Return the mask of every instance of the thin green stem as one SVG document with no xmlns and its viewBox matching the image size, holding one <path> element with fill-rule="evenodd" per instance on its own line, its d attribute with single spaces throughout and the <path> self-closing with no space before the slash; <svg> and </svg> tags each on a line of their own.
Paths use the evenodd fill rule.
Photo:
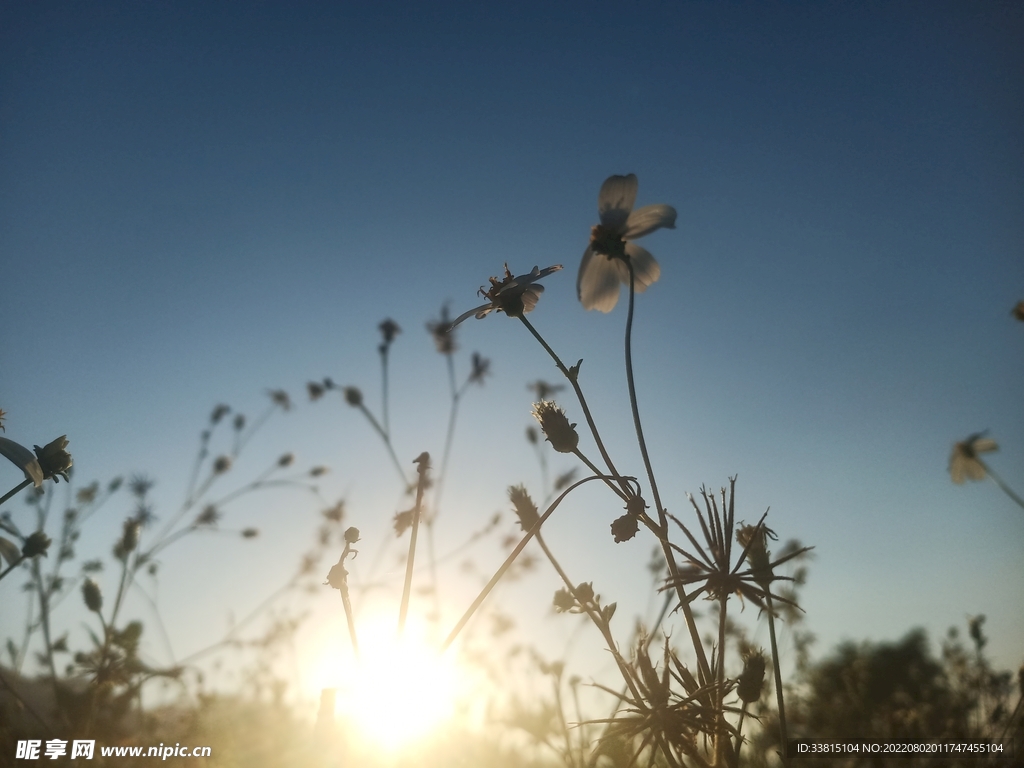
<svg viewBox="0 0 1024 768">
<path fill-rule="evenodd" d="M 766 589 L 766 601 L 769 624 L 769 629 L 775 680 L 776 693 L 779 716 L 781 747 L 780 757 L 782 758 L 783 766 L 787 764 L 786 754 L 788 743 L 788 735 L 785 712 L 781 673 L 774 619 L 774 612 L 770 590 Z"/>
<path fill-rule="evenodd" d="M 1015 503 L 1024 508 L 1024 500 L 1017 494 L 1003 481 L 1001 477 L 997 474 L 985 463 L 978 459 L 985 471 L 992 479 Z"/>
<path fill-rule="evenodd" d="M 409 549 L 406 564 L 406 572 L 402 598 L 400 606 L 398 625 L 398 634 L 400 638 L 404 633 L 410 599 L 415 556 L 422 506 L 422 500 L 427 481 L 427 475 L 429 468 L 429 456 L 425 451 L 417 459 L 419 477 L 417 484 L 415 505 L 413 511 Z"/>
<path fill-rule="evenodd" d="M 40 610 L 40 624 L 43 635 L 46 650 L 45 655 L 45 660 L 50 672 L 51 682 L 56 700 L 60 701 L 60 692 L 54 658 L 50 621 L 49 590 L 44 581 L 38 557 L 32 560 L 32 573 L 36 586 Z"/>
<path fill-rule="evenodd" d="M 577 447 L 573 452 L 595 475 L 601 477 L 612 491 L 618 495 L 621 499 L 625 501 L 629 498 L 628 494 L 612 482 L 612 478 L 603 474 Z"/>
<path fill-rule="evenodd" d="M 25 560 L 25 557 L 22 555 L 19 559 L 9 565 L 9 567 L 2 571 L 0 571 L 0 579 L 2 579 L 11 572 Z"/>
<path fill-rule="evenodd" d="M 442 653 L 448 649 L 471 618 L 528 544 L 540 530 L 544 522 L 550 517 L 567 495 L 581 485 L 594 480 L 604 480 L 604 475 L 585 478 L 571 485 L 556 498 L 534 525 L 524 536 L 473 601 L 456 624 L 442 645 Z"/>
<path fill-rule="evenodd" d="M 35 709 L 30 702 L 26 701 L 7 680 L 0 670 L 0 682 L 4 687 L 21 705 L 28 712 L 48 731 L 53 731 L 52 727 Z"/>
<path fill-rule="evenodd" d="M 588 616 L 601 633 L 611 654 L 632 694 L 637 702 L 643 701 L 642 695 L 635 685 L 627 663 L 622 657 L 611 633 L 608 624 L 597 612 L 578 596 L 576 587 L 562 568 L 560 564 L 548 547 L 539 530 L 536 536 L 539 545 L 568 590 L 586 612 Z"/>
<path fill-rule="evenodd" d="M 565 758 L 569 768 L 576 768 L 577 762 L 573 753 L 573 746 L 566 721 L 564 707 L 561 692 L 561 675 L 553 676 L 553 688 L 555 700 L 555 705 L 558 713 L 558 717 L 565 746 Z"/>
<path fill-rule="evenodd" d="M 632 362 L 631 337 L 635 298 L 635 276 L 632 263 L 628 258 L 626 262 L 629 273 L 629 299 L 625 338 L 625 361 L 630 403 L 640 450 L 644 462 L 659 518 L 659 540 L 662 546 L 670 573 L 678 595 L 701 672 L 704 676 L 705 683 L 711 684 L 711 672 L 690 605 L 668 538 L 668 519 L 662 503 L 643 433 L 636 396 Z"/>
<path fill-rule="evenodd" d="M 578 364 L 575 375 L 569 371 L 558 356 L 523 314 L 518 317 L 526 327 L 548 353 L 555 363 L 559 370 L 572 386 L 580 404 L 592 434 L 611 476 L 619 480 L 624 492 L 626 489 L 625 484 L 621 482 L 621 477 L 614 465 L 601 438 L 595 422 L 578 381 Z"/>
<path fill-rule="evenodd" d="M 204 430 L 201 434 L 201 443 L 196 458 L 187 488 L 186 499 L 186 505 L 193 498 L 193 494 L 195 490 L 195 486 L 198 481 L 199 473 L 203 462 L 208 454 L 208 447 L 211 434 L 211 430 Z"/>
<path fill-rule="evenodd" d="M 346 541 L 344 549 L 341 557 L 339 563 L 343 571 L 344 577 L 341 582 L 339 589 L 345 614 L 350 639 L 356 659 L 360 660 L 360 651 L 355 622 L 354 612 L 351 602 L 347 579 L 348 572 L 344 568 L 344 564 L 348 557 L 351 551 L 351 543 Z"/>
<path fill-rule="evenodd" d="M 742 730 L 746 713 L 747 712 L 748 702 L 743 701 L 739 719 L 737 726 L 737 735 L 735 751 L 737 764 L 739 764 L 740 753 L 743 741 Z"/>
<path fill-rule="evenodd" d="M 382 408 L 383 428 L 386 435 L 390 436 L 389 411 L 388 365 L 388 344 L 382 344 L 380 349 L 382 368 Z"/>
<path fill-rule="evenodd" d="M 364 415 L 381 438 L 386 448 L 396 470 L 399 474 L 402 480 L 404 488 L 408 489 L 408 481 L 400 462 L 396 455 L 391 442 L 387 434 L 377 420 L 365 406 L 361 403 L 356 406 Z"/>
<path fill-rule="evenodd" d="M 717 664 L 715 711 L 724 719 L 725 665 L 726 626 L 727 614 L 727 596 L 723 594 L 719 600 L 719 626 Z M 716 763 L 722 764 L 728 739 L 727 733 L 720 727 L 716 732 L 715 739 Z"/>
<path fill-rule="evenodd" d="M 25 488 L 33 482 L 30 478 L 26 478 L 23 482 L 13 488 L 1 497 L 0 498 L 0 504 L 2 504 Z"/>
</svg>

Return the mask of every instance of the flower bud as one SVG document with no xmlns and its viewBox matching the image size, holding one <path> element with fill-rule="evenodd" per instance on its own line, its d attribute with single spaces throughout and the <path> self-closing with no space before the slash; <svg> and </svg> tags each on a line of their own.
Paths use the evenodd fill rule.
<svg viewBox="0 0 1024 768">
<path fill-rule="evenodd" d="M 26 539 L 22 548 L 22 555 L 26 558 L 31 558 L 40 555 L 46 555 L 51 541 L 43 531 L 36 531 Z"/>
<path fill-rule="evenodd" d="M 65 450 L 69 442 L 65 435 L 54 440 L 42 448 L 33 446 L 45 479 L 53 478 L 54 482 L 58 482 L 57 477 L 63 477 L 65 481 L 69 481 L 68 472 L 73 464 L 71 455 Z"/>
</svg>

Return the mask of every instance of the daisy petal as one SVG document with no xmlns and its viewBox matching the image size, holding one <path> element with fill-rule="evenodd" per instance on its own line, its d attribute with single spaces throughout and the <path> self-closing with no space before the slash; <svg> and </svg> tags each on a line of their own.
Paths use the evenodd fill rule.
<svg viewBox="0 0 1024 768">
<path fill-rule="evenodd" d="M 586 310 L 596 309 L 606 314 L 615 307 L 619 296 L 619 276 L 612 261 L 603 255 L 596 254 L 588 247 L 581 262 L 577 282 L 577 296 Z"/>
<path fill-rule="evenodd" d="M 470 310 L 464 313 L 454 320 L 444 331 L 449 334 L 453 329 L 468 318 L 475 316 L 479 319 L 485 316 L 494 309 L 494 303 L 489 303 Z"/>
<path fill-rule="evenodd" d="M 546 289 L 543 285 L 538 284 L 536 285 L 530 285 L 523 293 L 521 297 L 523 304 L 523 313 L 529 313 L 534 309 L 539 299 L 539 295 Z"/>
<path fill-rule="evenodd" d="M 0 437 L 0 455 L 7 458 L 24 472 L 27 478 L 31 480 L 36 488 L 41 486 L 44 478 L 42 470 L 35 455 L 26 448 L 15 442 L 6 438 Z"/>
<path fill-rule="evenodd" d="M 600 190 L 598 204 L 599 214 L 602 225 L 616 231 L 620 231 L 625 227 L 636 198 L 638 183 L 635 173 L 624 176 L 615 175 L 608 178 L 603 184 Z"/>
<path fill-rule="evenodd" d="M 632 212 L 626 220 L 623 236 L 626 240 L 635 240 L 661 228 L 674 228 L 677 214 L 672 206 L 660 204 L 656 205 L 645 206 Z"/>
<path fill-rule="evenodd" d="M 625 249 L 631 260 L 634 271 L 634 288 L 636 293 L 641 293 L 660 278 L 660 266 L 650 252 L 643 248 L 632 243 L 627 243 Z M 623 264 L 623 271 L 625 275 L 624 284 L 628 285 L 628 271 Z"/>
</svg>

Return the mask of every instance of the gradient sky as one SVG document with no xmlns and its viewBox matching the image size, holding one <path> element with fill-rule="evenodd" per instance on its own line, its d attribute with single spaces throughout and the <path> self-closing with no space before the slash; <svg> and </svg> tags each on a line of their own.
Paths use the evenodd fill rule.
<svg viewBox="0 0 1024 768">
<path fill-rule="evenodd" d="M 634 350 L 642 415 L 667 506 L 684 515 L 686 494 L 738 475 L 738 516 L 752 523 L 770 505 L 769 526 L 816 548 L 802 602 L 821 655 L 842 639 L 893 640 L 922 625 L 936 642 L 948 627 L 984 612 L 996 662 L 1013 669 L 1024 659 L 1024 513 L 990 482 L 954 487 L 945 469 L 952 442 L 987 428 L 1002 446 L 990 463 L 1019 492 L 1024 486 L 1024 326 L 1009 315 L 1024 290 L 1024 11 L 1015 3 L 715 3 L 406 4 L 6 3 L 0 11 L 0 407 L 8 412 L 6 436 L 28 446 L 67 433 L 80 482 L 142 471 L 158 478 L 156 515 L 167 518 L 181 501 L 200 430 L 219 401 L 256 415 L 272 386 L 289 390 L 297 408 L 270 424 L 237 471 L 252 476 L 283 450 L 295 450 L 302 466 L 330 464 L 324 496 L 347 498 L 352 520 L 375 547 L 401 502 L 386 455 L 363 420 L 337 400 L 309 404 L 303 384 L 326 375 L 361 388 L 378 409 L 377 324 L 390 315 L 404 330 L 393 347 L 391 420 L 401 459 L 409 462 L 424 449 L 439 456 L 447 411 L 445 366 L 423 328 L 447 301 L 456 315 L 480 302 L 474 291 L 507 262 L 515 272 L 561 263 L 531 320 L 568 362 L 584 359 L 582 382 L 622 471 L 641 475 L 621 367 L 624 302 L 610 315 L 585 312 L 575 299 L 575 274 L 596 214 L 597 188 L 612 173 L 639 175 L 638 205 L 668 202 L 679 211 L 677 227 L 644 240 L 663 266 L 661 280 L 637 301 Z M 519 324 L 498 315 L 459 328 L 461 376 L 474 349 L 491 359 L 494 376 L 465 397 L 438 534 L 453 543 L 502 508 L 509 483 L 540 484 L 535 458 L 525 441 L 533 379 L 558 380 L 552 363 Z M 303 497 L 275 495 L 230 509 L 225 527 L 260 526 L 264 536 L 250 543 L 212 536 L 167 553 L 160 591 L 178 656 L 204 643 L 286 578 L 317 525 L 316 508 Z M 616 500 L 594 489 L 560 511 L 548 537 L 573 575 L 640 612 L 651 540 L 613 545 L 607 525 L 622 512 Z M 532 583 L 539 607 L 521 630 L 547 637 L 566 630 L 546 609 L 558 579 L 546 569 Z M 94 521 L 83 544 L 105 551 L 131 507 L 126 497 Z M 3 635 L 21 620 L 10 579 L 1 585 Z M 314 622 L 338 621 L 337 596 L 317 604 Z M 498 564 L 498 549 L 477 552 L 482 571 Z M 456 616 L 472 592 L 449 586 Z M 572 420 L 584 421 L 575 402 L 562 398 Z M 20 479 L 12 465 L 0 473 L 7 486 Z M 26 519 L 18 499 L 4 507 Z"/>
</svg>

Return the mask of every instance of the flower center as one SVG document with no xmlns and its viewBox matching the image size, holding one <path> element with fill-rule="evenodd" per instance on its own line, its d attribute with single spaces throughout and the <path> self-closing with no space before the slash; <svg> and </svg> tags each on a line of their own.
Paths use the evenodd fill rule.
<svg viewBox="0 0 1024 768">
<path fill-rule="evenodd" d="M 591 246 L 594 252 L 613 258 L 626 259 L 625 248 L 625 242 L 620 233 L 601 225 L 594 225 L 591 231 Z"/>
</svg>

